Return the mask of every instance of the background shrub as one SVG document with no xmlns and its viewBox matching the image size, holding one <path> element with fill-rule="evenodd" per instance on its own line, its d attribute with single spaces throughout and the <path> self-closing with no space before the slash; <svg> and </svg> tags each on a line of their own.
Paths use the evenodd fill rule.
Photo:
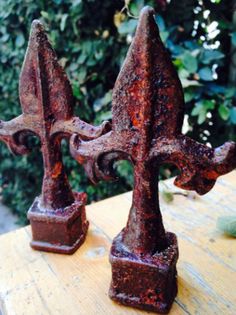
<svg viewBox="0 0 236 315">
<path fill-rule="evenodd" d="M 105 0 L 101 1 L 91 0 L 0 0 L 0 115 L 2 119 L 9 120 L 21 112 L 18 96 L 18 79 L 27 44 L 31 21 L 36 18 L 42 19 L 54 48 L 71 81 L 76 102 L 75 112 L 81 119 L 96 124 L 111 118 L 111 91 L 135 29 L 140 9 L 147 4 L 153 5 L 159 13 L 156 17 L 162 38 L 170 52 L 184 87 L 186 106 L 185 132 L 197 140 L 216 146 L 228 139 L 236 140 L 235 132 L 236 118 L 235 91 L 235 71 L 233 63 L 236 38 L 233 28 L 235 22 L 232 15 L 233 1 L 224 0 L 187 0 L 183 1 L 173 0 L 169 1 L 161 0 L 150 1 L 136 0 L 117 1 Z M 3 143 L 0 147 L 1 162 L 0 166 L 2 193 L 3 201 L 13 209 L 19 216 L 21 223 L 26 223 L 26 213 L 35 196 L 40 192 L 42 176 L 42 161 L 37 140 L 31 139 L 35 148 L 29 156 L 13 157 Z M 132 169 L 128 163 L 119 163 L 117 167 L 121 179 L 115 183 L 101 183 L 96 186 L 91 185 L 86 177 L 82 168 L 69 156 L 67 145 L 63 142 L 64 160 L 71 184 L 75 190 L 87 191 L 90 201 L 97 200 L 126 191 L 132 187 Z M 172 174 L 172 168 L 168 167 L 161 170 L 162 177 Z"/>
</svg>

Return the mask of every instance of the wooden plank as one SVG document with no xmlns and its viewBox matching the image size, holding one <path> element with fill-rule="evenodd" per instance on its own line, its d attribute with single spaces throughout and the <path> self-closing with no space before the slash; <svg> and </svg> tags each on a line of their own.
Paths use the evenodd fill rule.
<svg viewBox="0 0 236 315">
<path fill-rule="evenodd" d="M 89 233 L 85 244 L 72 256 L 67 256 L 38 252 L 31 250 L 28 244 L 30 240 L 30 231 L 28 227 L 0 236 L 0 315 L 45 315 L 49 314 L 60 315 L 130 314 L 151 314 L 134 309 L 120 306 L 110 300 L 107 294 L 111 276 L 110 266 L 108 260 L 109 250 L 112 239 L 125 225 L 131 203 L 131 193 L 127 193 L 87 206 L 87 212 L 90 223 Z M 235 205 L 236 201 L 236 171 L 219 179 L 215 187 L 209 194 L 192 200 L 182 195 L 176 195 L 173 202 L 168 204 L 161 199 L 161 206 L 166 229 L 175 232 L 178 236 L 180 251 L 178 266 L 179 293 L 170 313 L 175 315 L 184 314 L 217 314 L 236 315 L 236 295 L 235 291 L 236 275 L 236 240 L 221 234 L 216 228 L 216 220 L 219 215 L 236 213 Z M 181 191 L 173 187 L 172 180 L 166 182 L 172 191 Z"/>
</svg>

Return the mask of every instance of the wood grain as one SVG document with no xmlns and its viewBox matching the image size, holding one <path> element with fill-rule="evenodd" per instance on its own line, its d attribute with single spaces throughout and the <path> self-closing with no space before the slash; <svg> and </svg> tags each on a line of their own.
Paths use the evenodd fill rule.
<svg viewBox="0 0 236 315">
<path fill-rule="evenodd" d="M 130 192 L 87 206 L 87 214 L 90 221 L 89 233 L 85 243 L 73 256 L 68 256 L 38 252 L 31 250 L 29 246 L 30 237 L 30 231 L 29 227 L 17 230 L 0 237 L 0 315 L 96 315 L 100 314 L 115 315 L 152 314 L 118 305 L 111 301 L 107 294 L 111 276 L 110 266 L 108 260 L 109 250 L 112 239 L 125 225 L 131 203 L 132 194 Z M 236 315 L 236 240 L 226 236 L 216 229 L 216 221 L 218 216 L 236 214 L 236 172 L 231 173 L 219 179 L 214 189 L 205 196 L 194 199 L 181 195 L 175 195 L 173 202 L 167 204 L 161 199 L 161 206 L 166 229 L 176 233 L 179 241 L 180 255 L 178 263 L 178 274 L 179 292 L 170 314 L 174 315 L 191 314 L 213 314 Z M 173 179 L 165 182 L 173 192 L 182 192 L 173 186 Z"/>
</svg>

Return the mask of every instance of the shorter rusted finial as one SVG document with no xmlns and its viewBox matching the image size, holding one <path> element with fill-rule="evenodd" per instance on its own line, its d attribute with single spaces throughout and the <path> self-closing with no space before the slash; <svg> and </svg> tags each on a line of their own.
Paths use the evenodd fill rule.
<svg viewBox="0 0 236 315">
<path fill-rule="evenodd" d="M 34 249 L 70 254 L 74 252 L 84 241 L 88 226 L 85 213 L 86 193 L 72 193 L 63 165 L 61 153 L 61 141 L 63 137 L 69 139 L 72 133 L 76 133 L 82 139 L 93 139 L 106 132 L 110 125 L 105 122 L 101 127 L 94 127 L 73 116 L 74 99 L 69 81 L 64 71 L 57 61 L 57 57 L 48 40 L 41 23 L 35 19 L 32 24 L 28 47 L 21 73 L 19 85 L 20 100 L 22 109 L 22 115 L 8 122 L 1 122 L 0 139 L 5 142 L 14 153 L 25 154 L 29 152 L 25 141 L 29 133 L 38 136 L 40 140 L 44 164 L 44 175 L 41 195 L 36 198 L 28 213 L 28 217 L 31 223 L 33 238 L 31 245 Z"/>
</svg>

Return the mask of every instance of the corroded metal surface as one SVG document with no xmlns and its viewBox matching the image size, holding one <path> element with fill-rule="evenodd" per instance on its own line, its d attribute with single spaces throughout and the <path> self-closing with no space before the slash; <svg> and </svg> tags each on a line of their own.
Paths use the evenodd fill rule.
<svg viewBox="0 0 236 315">
<path fill-rule="evenodd" d="M 166 233 L 162 221 L 158 198 L 158 169 L 161 163 L 173 163 L 179 168 L 180 172 L 175 181 L 176 185 L 184 189 L 194 190 L 201 194 L 207 193 L 214 185 L 216 178 L 236 168 L 236 143 L 228 142 L 219 148 L 213 149 L 196 142 L 181 134 L 184 112 L 184 99 L 181 84 L 167 52 L 161 41 L 158 29 L 153 16 L 154 12 L 149 6 L 142 10 L 136 33 L 123 66 L 116 82 L 113 92 L 112 111 L 113 115 L 112 130 L 99 138 L 91 141 L 83 141 L 77 135 L 73 135 L 70 142 L 70 147 L 73 157 L 84 166 L 90 179 L 95 183 L 101 179 L 108 180 L 115 177 L 113 170 L 113 162 L 120 159 L 126 159 L 132 162 L 134 166 L 134 188 L 132 205 L 127 225 L 115 239 L 112 246 L 110 260 L 112 267 L 112 281 L 110 289 L 111 298 L 123 304 L 164 313 L 169 310 L 177 292 L 176 279 L 176 262 L 178 258 L 178 249 L 176 239 L 172 234 Z"/>
<path fill-rule="evenodd" d="M 63 166 L 61 152 L 61 139 L 70 137 L 71 133 L 77 133 L 81 139 L 92 139 L 101 135 L 108 127 L 107 122 L 99 127 L 94 127 L 73 116 L 73 109 L 74 101 L 70 84 L 65 73 L 59 64 L 56 55 L 51 46 L 40 22 L 36 20 L 32 24 L 30 39 L 20 77 L 19 90 L 22 113 L 19 117 L 6 122 L 0 121 L 0 140 L 4 141 L 13 153 L 20 154 L 25 154 L 30 151 L 25 142 L 28 135 L 36 135 L 40 139 L 44 165 L 44 176 L 42 188 L 42 194 L 34 203 L 28 215 L 32 225 L 33 239 L 32 246 L 39 249 L 60 252 L 71 253 L 76 249 L 85 237 L 88 225 L 85 215 L 84 205 L 87 197 L 84 193 L 74 194 L 71 189 Z"/>
</svg>

